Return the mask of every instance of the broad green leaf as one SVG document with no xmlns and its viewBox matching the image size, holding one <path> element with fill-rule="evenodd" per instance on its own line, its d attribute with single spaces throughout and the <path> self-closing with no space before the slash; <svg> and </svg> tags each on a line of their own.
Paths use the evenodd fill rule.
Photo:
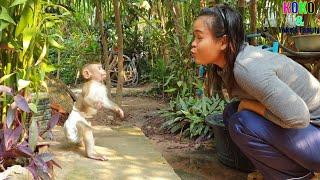
<svg viewBox="0 0 320 180">
<path fill-rule="evenodd" d="M 170 82 L 170 81 L 174 76 L 174 74 L 172 74 L 167 80 L 163 86 L 167 86 Z"/>
<path fill-rule="evenodd" d="M 6 75 L 0 78 L 0 83 L 1 83 L 5 80 L 9 78 L 16 73 L 12 73 L 7 75 Z"/>
<path fill-rule="evenodd" d="M 52 65 L 48 65 L 45 63 L 41 63 L 41 70 L 45 72 L 51 72 L 56 70 L 56 68 Z"/>
<path fill-rule="evenodd" d="M 44 42 L 44 44 L 41 55 L 39 57 L 35 65 L 35 66 L 39 64 L 44 58 L 47 52 L 46 42 L 45 44 Z"/>
<path fill-rule="evenodd" d="M 15 35 L 16 37 L 23 32 L 27 25 L 32 25 L 33 21 L 33 13 L 32 9 L 29 6 L 25 6 L 22 13 L 19 21 L 15 31 Z"/>
<path fill-rule="evenodd" d="M 178 130 L 182 128 L 182 125 L 178 123 L 179 124 L 177 124 L 171 128 L 170 132 L 173 133 L 174 133 Z"/>
<path fill-rule="evenodd" d="M 48 41 L 50 45 L 59 49 L 63 49 L 65 47 L 61 45 L 56 41 L 52 38 L 48 38 Z"/>
<path fill-rule="evenodd" d="M 35 37 L 35 33 L 34 29 L 30 28 L 26 28 L 23 32 L 23 55 L 25 54 L 28 48 L 33 37 L 34 35 Z"/>
<path fill-rule="evenodd" d="M 14 21 L 8 13 L 8 10 L 4 7 L 2 5 L 2 10 L 0 14 L 0 19 L 4 20 L 13 24 L 16 25 L 15 21 Z"/>
<path fill-rule="evenodd" d="M 19 79 L 18 82 L 18 91 L 19 91 L 24 88 L 28 86 L 31 82 L 32 81 L 22 80 L 24 79 Z"/>
<path fill-rule="evenodd" d="M 28 140 L 31 149 L 34 151 L 36 146 L 39 132 L 38 131 L 38 127 L 35 119 L 33 119 L 31 124 L 29 128 L 29 140 L 28 138 L 29 142 Z"/>
<path fill-rule="evenodd" d="M 176 91 L 176 88 L 170 88 L 172 89 L 168 89 L 163 92 L 166 92 L 168 93 Z"/>
<path fill-rule="evenodd" d="M 10 23 L 7 22 L 3 20 L 0 20 L 0 31 L 1 31 L 8 27 Z"/>
<path fill-rule="evenodd" d="M 28 104 L 31 111 L 35 113 L 38 113 L 36 104 L 32 103 L 30 103 Z"/>
<path fill-rule="evenodd" d="M 16 0 L 9 6 L 11 7 L 21 4 L 25 3 L 27 0 Z"/>
<path fill-rule="evenodd" d="M 178 88 L 179 86 L 180 88 L 183 83 L 183 81 L 179 81 L 177 82 Z"/>
<path fill-rule="evenodd" d="M 55 24 L 54 22 L 48 21 L 44 24 L 44 27 L 49 28 L 53 27 Z"/>
</svg>

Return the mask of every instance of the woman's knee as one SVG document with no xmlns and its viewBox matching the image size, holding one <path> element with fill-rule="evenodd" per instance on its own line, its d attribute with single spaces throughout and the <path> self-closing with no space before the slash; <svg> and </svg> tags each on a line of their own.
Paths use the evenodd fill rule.
<svg viewBox="0 0 320 180">
<path fill-rule="evenodd" d="M 229 134 L 235 138 L 240 138 L 240 136 L 247 135 L 257 136 L 255 135 L 259 134 L 259 132 L 262 126 L 264 126 L 262 121 L 264 121 L 260 116 L 253 112 L 248 110 L 244 110 L 234 114 L 229 118 L 228 123 Z"/>
<path fill-rule="evenodd" d="M 226 106 L 223 112 L 223 119 L 226 126 L 229 124 L 227 123 L 230 117 L 237 112 L 238 106 L 240 102 L 239 101 L 235 101 L 233 102 L 232 102 L 226 105 Z"/>
</svg>

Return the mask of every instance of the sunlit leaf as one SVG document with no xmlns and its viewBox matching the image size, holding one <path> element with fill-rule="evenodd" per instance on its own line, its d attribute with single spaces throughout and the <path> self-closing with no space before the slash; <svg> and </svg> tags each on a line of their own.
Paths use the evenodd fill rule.
<svg viewBox="0 0 320 180">
<path fill-rule="evenodd" d="M 33 14 L 32 10 L 29 6 L 25 6 L 22 13 L 19 21 L 15 31 L 15 36 L 17 37 L 20 33 L 24 31 L 25 27 L 29 24 L 30 25 L 32 25 L 33 21 Z"/>
<path fill-rule="evenodd" d="M 2 5 L 2 10 L 0 14 L 0 19 L 4 20 L 13 24 L 16 25 L 15 21 L 14 21 L 8 13 L 8 10 L 4 7 Z"/>
<path fill-rule="evenodd" d="M 53 27 L 55 24 L 54 22 L 49 21 L 45 23 L 44 26 L 44 27 L 49 28 Z"/>
<path fill-rule="evenodd" d="M 32 112 L 37 113 L 38 113 L 37 109 L 37 105 L 33 103 L 30 103 L 28 104 L 30 109 L 31 109 Z"/>
<path fill-rule="evenodd" d="M 0 31 L 1 31 L 8 27 L 10 23 L 6 22 L 7 21 L 0 20 Z"/>
<path fill-rule="evenodd" d="M 44 81 L 42 81 L 41 84 L 46 90 L 48 93 L 49 89 L 48 91 L 48 86 L 46 82 Z"/>
<path fill-rule="evenodd" d="M 14 102 L 15 101 L 18 107 L 19 108 L 25 112 L 29 113 L 30 111 L 30 109 L 26 100 L 24 97 L 18 94 L 18 96 L 17 94 L 14 98 Z"/>
<path fill-rule="evenodd" d="M 27 0 L 16 0 L 9 6 L 11 7 L 21 4 L 25 3 Z"/>
<path fill-rule="evenodd" d="M 1 83 L 5 80 L 9 78 L 16 73 L 10 73 L 12 74 L 8 74 L 0 78 L 0 83 Z"/>
<path fill-rule="evenodd" d="M 52 65 L 48 65 L 45 63 L 41 63 L 41 70 L 43 70 L 45 72 L 51 72 L 56 70 L 56 68 Z"/>
<path fill-rule="evenodd" d="M 12 95 L 12 88 L 6 86 L 0 85 L 0 92 L 5 92 L 7 94 Z"/>
<path fill-rule="evenodd" d="M 18 91 L 19 91 L 24 88 L 28 86 L 31 82 L 32 81 L 22 80 L 24 79 L 19 79 L 18 82 Z"/>
<path fill-rule="evenodd" d="M 34 29 L 30 28 L 26 28 L 23 32 L 23 53 L 24 55 L 27 50 L 33 37 L 34 35 L 35 37 L 35 33 Z"/>
<path fill-rule="evenodd" d="M 7 127 L 10 128 L 14 120 L 15 116 L 16 109 L 13 109 L 9 107 L 8 110 L 6 119 Z"/>
<path fill-rule="evenodd" d="M 54 47 L 59 49 L 63 49 L 65 47 L 61 45 L 56 41 L 52 38 L 48 38 L 48 41 L 50 45 Z"/>
<path fill-rule="evenodd" d="M 170 88 L 172 89 L 168 89 L 163 92 L 166 92 L 168 93 L 176 91 L 176 88 Z"/>
<path fill-rule="evenodd" d="M 44 44 L 41 55 L 39 57 L 35 65 L 38 65 L 44 58 L 47 52 L 47 47 L 45 42 Z"/>
<path fill-rule="evenodd" d="M 31 124 L 29 128 L 29 141 L 28 141 L 30 145 L 30 148 L 34 151 L 36 146 L 39 133 L 38 131 L 38 127 L 35 119 L 33 119 Z"/>
</svg>

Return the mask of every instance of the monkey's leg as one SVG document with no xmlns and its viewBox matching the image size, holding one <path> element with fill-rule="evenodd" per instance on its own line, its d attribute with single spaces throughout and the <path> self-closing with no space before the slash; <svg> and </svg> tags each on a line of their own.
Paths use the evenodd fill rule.
<svg viewBox="0 0 320 180">
<path fill-rule="evenodd" d="M 91 127 L 85 123 L 81 121 L 78 121 L 76 125 L 78 131 L 82 137 L 84 143 L 86 154 L 89 158 L 97 160 L 106 161 L 107 159 L 105 156 L 97 154 L 94 150 L 94 139 Z"/>
</svg>

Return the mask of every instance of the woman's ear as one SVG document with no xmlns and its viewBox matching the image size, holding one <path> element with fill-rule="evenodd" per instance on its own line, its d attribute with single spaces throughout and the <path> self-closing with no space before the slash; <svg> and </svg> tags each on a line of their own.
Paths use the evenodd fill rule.
<svg viewBox="0 0 320 180">
<path fill-rule="evenodd" d="M 84 79 L 89 80 L 91 78 L 91 74 L 88 68 L 84 68 L 82 71 L 82 75 Z"/>
<path fill-rule="evenodd" d="M 226 50 L 228 44 L 228 40 L 227 35 L 223 35 L 221 39 L 220 38 L 221 47 L 220 45 L 220 50 L 224 51 L 225 50 Z"/>
</svg>

